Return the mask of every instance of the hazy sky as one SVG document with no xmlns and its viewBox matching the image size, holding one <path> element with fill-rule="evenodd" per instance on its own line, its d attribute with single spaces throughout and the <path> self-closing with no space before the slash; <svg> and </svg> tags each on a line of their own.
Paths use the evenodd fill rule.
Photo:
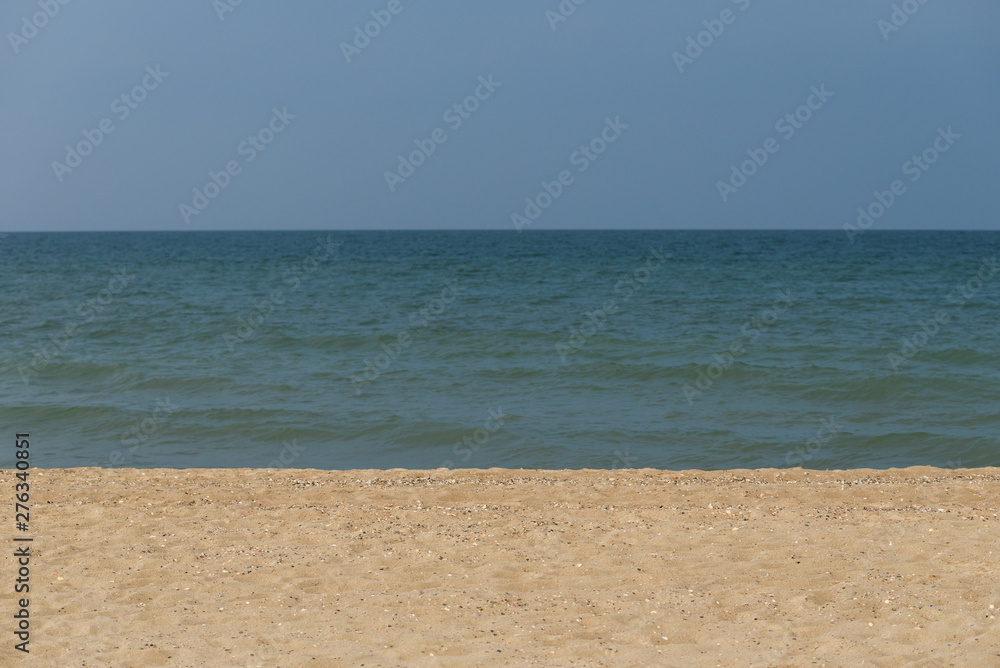
<svg viewBox="0 0 1000 668">
<path fill-rule="evenodd" d="M 369 0 L 353 2 L 230 0 L 165 1 L 6 0 L 0 8 L 0 113 L 0 231 L 292 229 L 515 229 L 512 213 L 533 218 L 522 230 L 602 228 L 799 228 L 840 230 L 880 196 L 888 206 L 876 229 L 998 229 L 1000 6 L 995 0 L 839 0 L 832 2 L 733 0 L 673 2 L 642 0 L 451 2 Z M 547 208 L 530 209 L 526 197 Z"/>
</svg>

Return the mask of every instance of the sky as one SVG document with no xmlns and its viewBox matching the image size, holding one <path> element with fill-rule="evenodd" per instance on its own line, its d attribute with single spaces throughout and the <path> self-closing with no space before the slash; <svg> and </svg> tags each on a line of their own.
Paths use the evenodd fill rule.
<svg viewBox="0 0 1000 668">
<path fill-rule="evenodd" d="M 997 229 L 1000 95 L 1000 4 L 992 0 L 840 0 L 833 2 L 730 0 L 671 2 L 648 0 L 507 0 L 503 2 L 190 0 L 182 2 L 6 0 L 0 8 L 0 232 L 31 231 L 325 229 L 495 229 L 525 232 L 549 229 L 843 229 L 868 211 L 878 229 Z"/>
</svg>

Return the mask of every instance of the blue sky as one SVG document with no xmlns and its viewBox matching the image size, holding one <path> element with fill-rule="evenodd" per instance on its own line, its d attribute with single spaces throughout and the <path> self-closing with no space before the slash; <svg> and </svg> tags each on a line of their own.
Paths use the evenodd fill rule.
<svg viewBox="0 0 1000 668">
<path fill-rule="evenodd" d="M 783 2 L 716 0 L 703 2 L 507 0 L 501 3 L 432 3 L 421 0 L 345 2 L 166 2 L 7 0 L 1 10 L 0 231 L 299 229 L 516 229 L 630 228 L 740 229 L 744 228 L 841 229 L 900 181 L 878 229 L 997 229 L 1000 87 L 999 4 L 986 0 Z M 913 170 L 912 158 L 925 153 L 935 161 Z M 832 95 L 821 102 L 811 91 L 824 87 Z"/>
</svg>

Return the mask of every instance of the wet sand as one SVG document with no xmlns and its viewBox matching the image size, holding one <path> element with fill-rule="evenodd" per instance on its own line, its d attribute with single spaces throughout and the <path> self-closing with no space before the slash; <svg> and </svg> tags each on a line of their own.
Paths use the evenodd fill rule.
<svg viewBox="0 0 1000 668">
<path fill-rule="evenodd" d="M 878 471 L 733 470 L 721 472 L 477 470 L 453 471 L 177 470 L 32 470 L 31 664 L 42 666 L 408 666 L 530 665 L 577 666 L 1000 666 L 1000 523 L 1000 470 L 915 468 Z M 3 587 L 13 586 L 16 565 L 11 557 L 3 560 Z M 9 613 L 3 664 L 16 655 Z M 4 471 L 4 482 L 13 508 L 13 472 Z M 5 608 L 14 611 L 14 595 L 9 588 Z M 12 529 L 3 537 L 13 554 Z"/>
</svg>

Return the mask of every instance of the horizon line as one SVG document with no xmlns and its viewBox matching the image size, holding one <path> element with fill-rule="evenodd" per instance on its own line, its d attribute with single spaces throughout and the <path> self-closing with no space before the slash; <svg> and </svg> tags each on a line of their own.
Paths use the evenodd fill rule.
<svg viewBox="0 0 1000 668">
<path fill-rule="evenodd" d="M 502 228 L 397 228 L 375 229 L 311 228 L 288 228 L 282 229 L 254 228 L 250 229 L 169 229 L 123 230 L 106 229 L 88 230 L 26 230 L 0 231 L 0 235 L 23 234 L 77 234 L 100 233 L 182 233 L 228 232 L 237 233 L 260 232 L 339 232 L 348 233 L 369 232 L 373 233 L 384 232 L 502 232 L 522 234 L 561 232 L 746 232 L 840 232 L 844 230 L 832 229 L 798 228 L 612 228 L 594 228 L 538 229 L 526 233 L 518 230 Z M 865 233 L 933 232 L 1000 232 L 1000 228 L 994 229 L 961 228 L 954 229 L 924 228 L 926 229 L 892 229 L 866 230 Z"/>
</svg>

